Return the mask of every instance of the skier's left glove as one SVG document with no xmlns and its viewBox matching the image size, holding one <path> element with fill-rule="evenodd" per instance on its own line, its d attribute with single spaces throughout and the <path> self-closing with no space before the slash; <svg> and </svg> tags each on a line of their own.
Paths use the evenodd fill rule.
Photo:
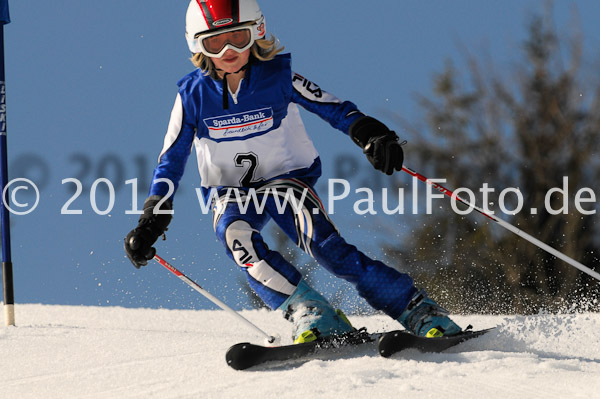
<svg viewBox="0 0 600 399">
<path fill-rule="evenodd" d="M 349 129 L 349 134 L 351 138 L 356 144 L 362 148 L 364 153 L 371 164 L 378 170 L 390 175 L 396 170 L 401 171 L 404 159 L 402 146 L 396 133 L 390 130 L 381 122 L 374 118 L 367 116 L 363 116 L 352 123 Z"/>
<path fill-rule="evenodd" d="M 160 196 L 151 196 L 144 202 L 144 207 L 143 214 L 140 216 L 138 226 L 134 229 L 126 236 L 124 244 L 126 254 L 132 263 L 137 268 L 147 265 L 147 262 L 153 258 L 156 252 L 153 246 L 156 241 L 166 230 L 172 218 L 172 202 L 169 200 L 163 201 L 159 209 L 157 206 L 164 198 Z M 156 212 L 161 210 L 161 214 Z"/>
</svg>

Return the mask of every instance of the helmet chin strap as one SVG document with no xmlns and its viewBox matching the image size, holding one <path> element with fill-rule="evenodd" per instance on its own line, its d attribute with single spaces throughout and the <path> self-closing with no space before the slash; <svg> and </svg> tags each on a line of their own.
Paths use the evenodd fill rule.
<svg viewBox="0 0 600 399">
<path fill-rule="evenodd" d="M 229 108 L 229 94 L 227 78 L 228 75 L 236 74 L 247 69 L 250 65 L 252 61 L 250 58 L 249 61 L 237 71 L 232 73 L 225 72 L 222 79 L 223 81 L 222 85 L 223 89 L 223 109 L 226 110 Z M 218 71 L 223 72 L 223 70 L 218 68 L 214 68 Z"/>
</svg>

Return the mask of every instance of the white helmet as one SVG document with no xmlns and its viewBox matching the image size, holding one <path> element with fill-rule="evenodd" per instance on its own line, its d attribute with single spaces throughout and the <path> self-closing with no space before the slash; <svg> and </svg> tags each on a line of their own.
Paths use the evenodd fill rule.
<svg viewBox="0 0 600 399">
<path fill-rule="evenodd" d="M 266 33 L 264 17 L 260 9 L 256 0 L 191 0 L 186 15 L 186 38 L 189 48 L 192 53 L 197 53 L 202 52 L 202 48 L 197 39 L 198 34 L 206 34 L 211 32 L 235 27 L 239 25 L 250 23 L 254 23 L 253 38 L 258 39 L 264 38 Z"/>
</svg>

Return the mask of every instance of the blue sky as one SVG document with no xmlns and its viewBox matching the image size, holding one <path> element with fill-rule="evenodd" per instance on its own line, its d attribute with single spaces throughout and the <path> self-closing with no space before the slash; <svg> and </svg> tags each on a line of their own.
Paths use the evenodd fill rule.
<svg viewBox="0 0 600 399">
<path fill-rule="evenodd" d="M 40 204 L 32 214 L 11 217 L 16 302 L 155 307 L 203 308 L 211 305 L 155 263 L 138 272 L 128 262 L 122 248 L 123 237 L 137 224 L 137 216 L 124 213 L 131 208 L 132 186 L 123 182 L 135 178 L 148 182 L 159 152 L 176 92 L 175 81 L 193 69 L 184 37 L 186 0 L 105 0 L 101 2 L 66 0 L 59 2 L 21 0 L 10 2 L 11 23 L 5 27 L 9 156 L 10 178 L 28 177 L 41 188 Z M 293 55 L 293 69 L 339 97 L 353 101 L 365 112 L 383 120 L 398 129 L 388 117 L 395 112 L 410 120 L 417 115 L 414 93 L 430 94 L 433 74 L 442 70 L 446 59 L 462 60 L 462 47 L 477 56 L 485 54 L 506 72 L 518 60 L 529 16 L 543 11 L 545 1 L 522 0 L 490 1 L 409 1 L 307 0 L 300 2 L 265 0 L 260 2 L 269 29 Z M 247 306 L 237 284 L 241 276 L 214 238 L 209 215 L 201 215 L 194 190 L 200 184 L 193 156 L 176 199 L 175 216 L 165 242 L 158 243 L 158 252 L 207 289 L 236 307 Z M 600 3 L 591 1 L 557 1 L 553 13 L 560 32 L 569 34 L 576 13 L 585 36 L 586 58 L 596 60 L 600 41 Z M 342 154 L 362 155 L 354 143 L 315 117 L 304 112 L 306 126 L 325 164 L 320 193 L 329 178 L 336 176 L 335 160 Z M 377 253 L 377 240 L 371 232 L 383 221 L 346 212 L 352 204 L 344 203 L 334 217 L 343 234 L 369 252 Z M 113 181 L 116 192 L 114 208 L 108 215 L 95 215 L 90 202 L 90 185 L 101 176 Z M 62 184 L 65 178 L 79 178 L 85 190 L 68 205 L 70 210 L 81 209 L 82 215 L 62 215 L 61 210 L 73 195 L 73 184 Z M 374 179 L 370 166 L 365 160 L 351 182 Z M 109 199 L 101 184 L 95 197 L 99 209 L 106 209 Z M 397 240 L 407 233 L 407 223 L 398 217 L 398 231 L 391 234 Z M 321 288 L 335 290 L 338 283 L 327 277 Z M 143 203 L 144 193 L 138 193 L 138 201 Z M 410 160 L 410 143 L 405 149 Z"/>
</svg>

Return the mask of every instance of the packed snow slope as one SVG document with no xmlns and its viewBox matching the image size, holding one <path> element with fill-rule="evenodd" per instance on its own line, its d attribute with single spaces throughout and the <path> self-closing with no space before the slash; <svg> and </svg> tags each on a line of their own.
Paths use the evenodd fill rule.
<svg viewBox="0 0 600 399">
<path fill-rule="evenodd" d="M 561 315 L 509 316 L 455 316 L 456 321 L 463 325 L 471 324 L 478 329 L 499 325 L 493 332 L 440 354 L 424 354 L 413 351 L 404 352 L 390 359 L 377 356 L 374 346 L 362 347 L 335 359 L 327 358 L 236 372 L 225 364 L 224 355 L 230 345 L 242 341 L 262 343 L 262 338 L 223 311 L 132 309 L 112 307 L 73 307 L 30 304 L 16 306 L 17 326 L 0 328 L 0 397 L 5 398 L 274 398 L 483 398 L 600 398 L 600 314 L 593 313 Z M 281 334 L 283 343 L 289 343 L 290 326 L 274 312 L 253 310 L 241 312 L 244 316 L 270 333 Z M 396 324 L 383 315 L 349 317 L 355 326 L 365 326 L 373 332 L 397 328 Z"/>
</svg>

